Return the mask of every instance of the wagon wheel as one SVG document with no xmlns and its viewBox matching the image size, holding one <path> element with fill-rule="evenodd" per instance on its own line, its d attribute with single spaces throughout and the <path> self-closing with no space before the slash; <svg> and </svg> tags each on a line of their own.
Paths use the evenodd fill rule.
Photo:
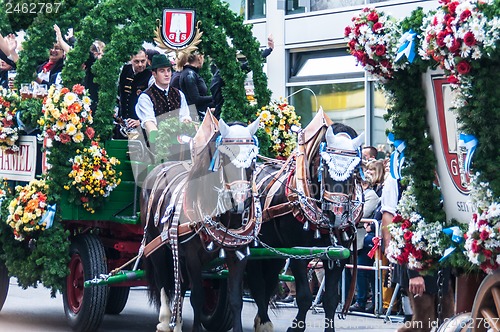
<svg viewBox="0 0 500 332">
<path fill-rule="evenodd" d="M 497 332 L 500 331 L 500 323 L 499 319 L 500 315 L 500 271 L 497 270 L 495 273 L 486 277 L 481 284 L 477 292 L 475 297 L 471 315 L 473 319 L 474 325 L 473 332 L 485 332 L 489 330 Z"/>
<path fill-rule="evenodd" d="M 69 268 L 70 272 L 66 279 L 66 284 L 63 290 L 63 300 L 65 313 L 69 324 L 74 331 L 81 332 L 93 331 L 97 330 L 103 318 L 105 312 L 108 288 L 99 286 L 84 288 L 84 281 L 92 279 L 97 276 L 107 273 L 106 257 L 103 246 L 99 238 L 94 235 L 83 235 L 75 238 L 72 242 L 70 249 L 70 258 Z"/>
<path fill-rule="evenodd" d="M 202 323 L 205 329 L 212 332 L 224 332 L 229 331 L 232 327 L 232 323 L 233 319 L 228 297 L 227 280 L 225 279 L 204 279 L 204 292 L 205 302 L 202 311 Z"/>
<path fill-rule="evenodd" d="M 125 306 L 129 297 L 130 287 L 109 287 L 108 296 L 105 312 L 107 314 L 116 315 L 121 313 Z"/>
<path fill-rule="evenodd" d="M 9 280 L 8 271 L 3 262 L 0 262 L 0 310 L 2 309 L 6 299 L 8 293 L 9 285 Z"/>
</svg>

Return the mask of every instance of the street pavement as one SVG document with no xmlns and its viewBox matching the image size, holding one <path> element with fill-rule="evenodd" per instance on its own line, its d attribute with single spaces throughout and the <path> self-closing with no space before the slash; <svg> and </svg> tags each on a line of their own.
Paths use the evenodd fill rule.
<svg viewBox="0 0 500 332">
<path fill-rule="evenodd" d="M 49 290 L 42 287 L 23 290 L 18 286 L 15 279 L 11 277 L 9 293 L 3 308 L 0 312 L 0 331 L 5 332 L 68 332 L 72 330 L 67 326 L 62 301 L 62 297 L 59 293 L 56 298 L 51 298 Z M 155 331 L 158 316 L 155 309 L 149 305 L 145 287 L 132 288 L 126 308 L 118 315 L 106 315 L 99 330 L 101 332 L 142 332 Z M 348 315 L 345 320 L 335 319 L 336 331 L 352 331 L 393 332 L 403 324 L 389 321 L 385 323 L 383 317 L 377 318 L 365 315 Z M 284 304 L 273 311 L 270 315 L 276 332 L 285 332 L 296 313 L 296 308 L 289 304 Z M 242 315 L 244 327 L 244 332 L 253 332 L 253 319 L 257 309 L 253 302 L 245 301 Z M 323 331 L 323 314 L 310 312 L 307 319 L 307 331 Z M 189 331 L 192 323 L 192 313 L 189 301 L 185 301 L 183 309 L 184 317 L 184 324 L 183 331 Z"/>
</svg>

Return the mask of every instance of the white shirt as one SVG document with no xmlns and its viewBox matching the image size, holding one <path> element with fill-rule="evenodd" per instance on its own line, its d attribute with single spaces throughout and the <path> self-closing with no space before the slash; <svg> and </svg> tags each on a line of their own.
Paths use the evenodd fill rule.
<svg viewBox="0 0 500 332">
<path fill-rule="evenodd" d="M 149 96 L 145 93 L 141 93 L 138 99 L 135 109 L 137 115 L 141 122 L 141 127 L 145 129 L 145 123 L 148 121 L 152 121 L 157 126 L 157 121 L 155 116 L 153 103 Z M 179 111 L 179 121 L 191 120 L 189 109 L 184 93 L 179 90 L 181 98 L 181 103 Z M 166 90 L 159 87 L 155 84 L 157 88 L 163 91 L 167 94 L 168 92 L 168 87 Z M 176 110 L 172 111 L 175 112 Z"/>
<path fill-rule="evenodd" d="M 388 212 L 392 214 L 392 215 L 396 215 L 396 208 L 397 208 L 399 192 L 397 180 L 390 175 L 385 179 L 381 197 L 381 212 Z"/>
</svg>

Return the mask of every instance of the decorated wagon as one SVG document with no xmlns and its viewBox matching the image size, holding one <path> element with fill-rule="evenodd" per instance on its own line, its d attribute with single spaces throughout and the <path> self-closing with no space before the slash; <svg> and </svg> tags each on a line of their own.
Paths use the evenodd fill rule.
<svg viewBox="0 0 500 332">
<path fill-rule="evenodd" d="M 388 258 L 396 264 L 408 264 L 409 268 L 424 271 L 434 271 L 450 266 L 460 275 L 456 280 L 456 318 L 439 317 L 447 322 L 441 327 L 442 331 L 499 331 L 498 286 L 500 279 L 498 254 L 500 248 L 498 226 L 499 183 L 497 170 L 498 158 L 496 143 L 500 137 L 499 119 L 500 107 L 496 86 L 498 82 L 499 42 L 498 1 L 447 1 L 439 1 L 439 7 L 429 12 L 417 9 L 408 17 L 398 20 L 375 8 L 366 8 L 359 13 L 345 29 L 349 50 L 359 63 L 382 87 L 389 101 L 387 120 L 393 122 L 389 141 L 395 146 L 391 159 L 391 175 L 409 185 L 398 204 L 399 215 L 390 228 L 392 239 L 387 252 Z M 480 286 L 476 281 L 482 278 L 486 275 Z"/>
</svg>

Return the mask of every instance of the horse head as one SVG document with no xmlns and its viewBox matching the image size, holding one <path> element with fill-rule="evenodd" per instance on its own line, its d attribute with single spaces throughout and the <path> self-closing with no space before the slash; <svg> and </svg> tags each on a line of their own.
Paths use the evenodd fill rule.
<svg viewBox="0 0 500 332">
<path fill-rule="evenodd" d="M 334 124 L 328 128 L 325 137 L 325 141 L 320 145 L 319 154 L 320 158 L 319 165 L 317 172 L 320 184 L 319 195 L 323 212 L 329 216 L 329 227 L 339 226 L 343 224 L 354 223 L 358 221 L 362 211 L 362 190 L 358 180 L 357 172 L 361 159 L 361 152 L 360 148 L 364 139 L 364 133 L 358 136 L 356 132 L 350 127 L 340 124 Z"/>
<path fill-rule="evenodd" d="M 211 163 L 211 170 L 219 172 L 222 187 L 220 189 L 218 207 L 222 204 L 226 207 L 221 212 L 228 211 L 234 213 L 240 214 L 250 205 L 252 194 L 252 188 L 253 172 L 258 151 L 258 144 L 255 135 L 259 125 L 259 118 L 247 127 L 240 124 L 227 125 L 222 118 L 219 122 L 220 135 L 217 139 L 216 144 L 216 151 Z"/>
</svg>

